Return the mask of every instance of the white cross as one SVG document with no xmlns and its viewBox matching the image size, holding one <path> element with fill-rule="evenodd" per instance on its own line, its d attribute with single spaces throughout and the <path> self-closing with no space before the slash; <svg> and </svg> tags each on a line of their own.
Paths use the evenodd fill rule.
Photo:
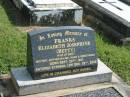
<svg viewBox="0 0 130 97">
<path fill-rule="evenodd" d="M 109 4 L 114 7 L 120 10 L 123 10 L 121 8 L 113 4 L 113 3 L 117 3 L 115 2 L 110 2 L 106 0 L 102 0 L 102 1 L 98 3 L 105 3 Z"/>
</svg>

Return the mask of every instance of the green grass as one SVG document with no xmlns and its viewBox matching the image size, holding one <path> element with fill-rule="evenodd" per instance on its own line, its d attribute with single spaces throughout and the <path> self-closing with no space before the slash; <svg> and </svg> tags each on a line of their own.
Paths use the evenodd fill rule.
<svg viewBox="0 0 130 97">
<path fill-rule="evenodd" d="M 11 23 L 4 9 L 1 5 L 2 1 L 4 1 L 5 0 L 0 0 L 0 69 L 1 73 L 6 74 L 4 73 L 9 73 L 9 72 L 12 67 L 16 67 L 25 66 L 26 64 L 26 58 L 27 40 L 26 33 L 20 31 L 13 25 Z M 127 82 L 130 86 L 130 46 L 119 46 L 115 45 L 108 40 L 108 39 L 101 35 L 96 34 L 96 38 L 97 52 L 99 58 L 105 63 L 115 72 L 122 78 L 123 78 L 125 82 Z"/>
<path fill-rule="evenodd" d="M 2 5 L 2 0 L 0 0 L 0 71 L 3 73 L 8 73 L 11 67 L 17 67 L 22 66 L 26 64 L 26 33 L 21 32 L 11 24 L 5 11 Z"/>
<path fill-rule="evenodd" d="M 99 35 L 96 36 L 97 51 L 98 57 L 106 64 L 116 73 L 122 78 L 125 79 L 123 80 L 129 84 L 130 84 L 130 46 L 117 46 L 113 44 L 103 36 Z"/>
</svg>

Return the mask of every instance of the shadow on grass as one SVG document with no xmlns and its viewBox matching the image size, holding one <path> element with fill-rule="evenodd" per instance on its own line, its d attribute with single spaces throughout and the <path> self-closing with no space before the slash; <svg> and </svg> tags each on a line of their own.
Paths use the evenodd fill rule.
<svg viewBox="0 0 130 97">
<path fill-rule="evenodd" d="M 22 27 L 31 25 L 29 23 L 29 19 L 27 18 L 26 17 L 23 13 L 22 15 L 22 12 L 17 8 L 16 7 L 14 3 L 13 4 L 13 0 L 0 0 L 0 7 L 1 5 L 4 9 L 7 15 L 9 20 L 10 20 L 11 24 L 15 25 L 16 26 L 21 26 Z"/>
</svg>

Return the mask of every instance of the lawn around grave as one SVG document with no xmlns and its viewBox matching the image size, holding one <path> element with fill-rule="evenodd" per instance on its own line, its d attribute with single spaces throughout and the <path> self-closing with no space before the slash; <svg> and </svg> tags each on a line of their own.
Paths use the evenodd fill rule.
<svg viewBox="0 0 130 97">
<path fill-rule="evenodd" d="M 26 61 L 26 33 L 21 32 L 11 24 L 5 11 L 1 4 L 2 2 L 1 0 L 0 2 L 0 72 L 4 74 L 9 72 L 10 68 L 13 67 L 17 67 L 25 65 Z"/>
<path fill-rule="evenodd" d="M 0 73 L 4 74 L 9 73 L 10 69 L 16 67 L 25 66 L 26 64 L 26 57 L 27 41 L 27 37 L 25 32 L 22 32 L 17 28 L 13 25 L 12 26 L 11 22 L 8 17 L 4 9 L 1 4 L 3 0 L 1 0 L 0 3 Z M 102 35 L 96 34 L 96 38 L 97 54 L 100 59 L 116 73 L 126 82 L 130 85 L 130 46 L 118 46 L 113 44 L 115 43 L 111 43 L 107 38 Z"/>
</svg>

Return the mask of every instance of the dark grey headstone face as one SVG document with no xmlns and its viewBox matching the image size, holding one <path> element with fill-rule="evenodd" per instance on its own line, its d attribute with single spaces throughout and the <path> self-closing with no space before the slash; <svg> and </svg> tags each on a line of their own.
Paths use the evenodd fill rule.
<svg viewBox="0 0 130 97">
<path fill-rule="evenodd" d="M 43 78 L 58 76 L 72 74 L 83 72 L 93 71 L 96 70 L 97 66 L 96 50 L 95 43 L 95 36 L 94 31 L 90 28 L 86 27 L 72 26 L 67 26 L 65 27 L 58 27 L 43 29 L 36 31 L 35 31 L 28 33 L 28 42 L 27 55 L 28 69 L 34 79 L 38 79 Z"/>
</svg>

